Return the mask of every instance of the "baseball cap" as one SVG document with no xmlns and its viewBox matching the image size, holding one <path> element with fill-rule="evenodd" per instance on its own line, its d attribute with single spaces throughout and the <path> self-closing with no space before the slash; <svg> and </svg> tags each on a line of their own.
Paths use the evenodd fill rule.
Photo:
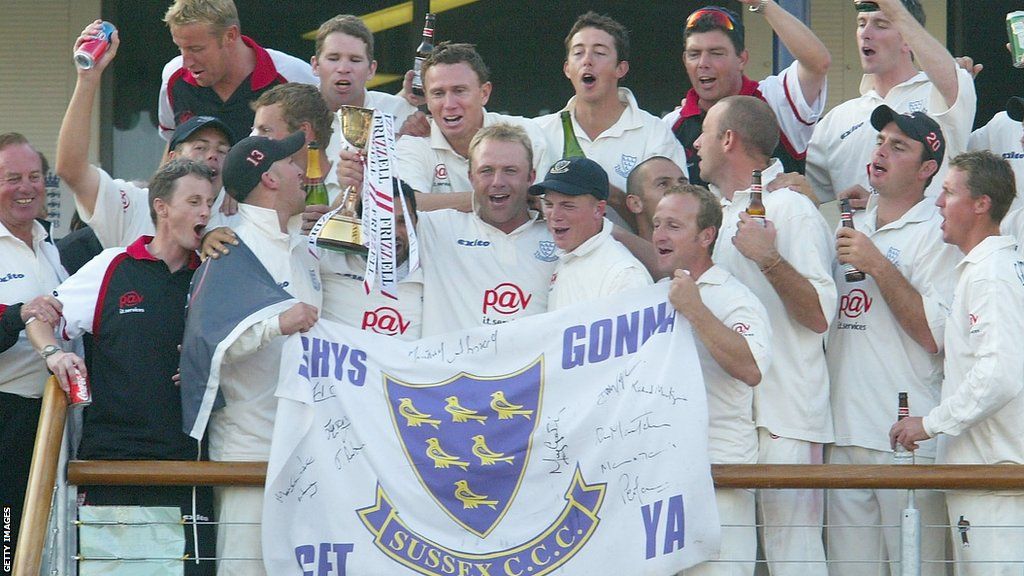
<svg viewBox="0 0 1024 576">
<path fill-rule="evenodd" d="M 1007 101 L 1006 110 L 1007 114 L 1012 120 L 1020 122 L 1024 120 L 1024 98 L 1018 97 L 1012 97 Z"/>
<path fill-rule="evenodd" d="M 549 190 L 572 196 L 591 194 L 599 200 L 607 200 L 609 195 L 609 181 L 606 173 L 602 167 L 592 160 L 584 157 L 575 157 L 570 159 L 562 159 L 556 162 L 548 171 L 542 182 L 532 185 L 529 189 L 530 195 L 542 195 Z"/>
<path fill-rule="evenodd" d="M 169 145 L 169 149 L 173 150 L 180 144 L 188 140 L 196 132 L 203 128 L 210 127 L 220 130 L 227 138 L 229 145 L 233 146 L 236 142 L 235 136 L 229 127 L 223 122 L 217 118 L 212 116 L 195 116 L 181 124 L 174 130 Z"/>
<path fill-rule="evenodd" d="M 305 145 L 305 136 L 302 131 L 298 131 L 283 139 L 276 140 L 261 136 L 252 136 L 242 139 L 229 150 L 223 165 L 223 184 L 228 193 L 241 203 L 259 183 L 262 176 L 273 163 L 290 156 L 300 150 Z"/>
<path fill-rule="evenodd" d="M 899 114 L 886 105 L 880 105 L 871 114 L 871 125 L 880 132 L 889 122 L 895 122 L 899 129 L 912 139 L 921 142 L 924 146 L 926 155 L 941 165 L 943 158 L 945 146 L 944 137 L 940 127 L 937 122 L 923 112 L 914 112 L 910 114 Z"/>
</svg>

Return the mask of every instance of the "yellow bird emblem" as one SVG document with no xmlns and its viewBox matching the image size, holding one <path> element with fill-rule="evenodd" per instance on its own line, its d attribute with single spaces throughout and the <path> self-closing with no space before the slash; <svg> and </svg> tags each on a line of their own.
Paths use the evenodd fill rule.
<svg viewBox="0 0 1024 576">
<path fill-rule="evenodd" d="M 476 435 L 472 437 L 474 443 L 471 450 L 473 454 L 479 458 L 482 465 L 492 465 L 500 461 L 513 465 L 514 456 L 505 456 L 504 453 L 497 453 L 488 448 L 485 443 L 485 439 L 483 435 Z"/>
<path fill-rule="evenodd" d="M 498 415 L 500 419 L 511 419 L 515 416 L 520 415 L 529 420 L 534 410 L 524 410 L 522 405 L 511 404 L 504 396 L 503 391 L 498 391 L 492 392 L 490 406 Z"/>
<path fill-rule="evenodd" d="M 459 480 L 454 483 L 456 488 L 453 495 L 462 502 L 464 509 L 474 509 L 481 505 L 485 505 L 490 507 L 496 509 L 497 500 L 489 500 L 487 495 L 479 495 L 475 493 L 468 487 L 468 483 L 464 480 Z"/>
<path fill-rule="evenodd" d="M 460 405 L 457 396 L 449 396 L 446 400 L 445 410 L 452 415 L 453 422 L 458 423 L 464 423 L 474 419 L 483 425 L 488 417 L 480 415 L 478 411 L 465 408 Z"/>
<path fill-rule="evenodd" d="M 436 419 L 432 419 L 430 414 L 426 414 L 419 411 L 412 403 L 411 399 L 407 398 L 401 398 L 399 403 L 398 410 L 399 414 L 405 418 L 407 422 L 407 426 L 414 427 L 418 427 L 422 424 L 429 424 L 438 430 L 441 421 Z"/>
<path fill-rule="evenodd" d="M 450 455 L 441 447 L 437 438 L 429 438 L 426 440 L 427 448 L 425 454 L 434 461 L 434 468 L 447 468 L 450 466 L 455 466 L 464 470 L 468 470 L 469 462 L 460 460 L 458 457 Z"/>
</svg>

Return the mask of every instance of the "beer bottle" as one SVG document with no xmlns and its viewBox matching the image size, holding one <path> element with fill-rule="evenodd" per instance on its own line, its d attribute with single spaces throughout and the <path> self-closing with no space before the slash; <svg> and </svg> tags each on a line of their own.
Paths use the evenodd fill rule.
<svg viewBox="0 0 1024 576">
<path fill-rule="evenodd" d="M 317 142 L 313 141 L 308 143 L 307 156 L 307 165 L 305 177 L 304 188 L 306 192 L 306 205 L 327 205 L 330 203 L 326 186 L 325 185 L 320 165 L 319 146 Z"/>
<path fill-rule="evenodd" d="M 760 170 L 754 170 L 752 173 L 752 181 L 749 204 L 746 210 L 747 214 L 757 220 L 763 226 L 765 225 L 766 215 L 766 210 L 762 198 L 762 174 Z"/>
<path fill-rule="evenodd" d="M 852 217 L 852 211 L 849 200 L 844 198 L 840 200 L 841 218 L 841 222 L 843 227 L 854 229 L 854 225 Z M 846 282 L 859 282 L 865 280 L 865 274 L 851 264 L 844 264 Z"/>
<path fill-rule="evenodd" d="M 412 81 L 412 91 L 414 95 L 422 97 L 425 96 L 421 71 L 422 62 L 434 49 L 433 39 L 435 20 L 435 14 L 428 12 L 425 17 L 425 22 L 421 42 L 417 48 L 414 61 L 414 75 Z"/>
<path fill-rule="evenodd" d="M 570 110 L 565 110 L 560 113 L 563 133 L 563 147 L 562 158 L 571 158 L 586 157 L 574 132 L 571 114 Z"/>
<path fill-rule="evenodd" d="M 901 444 L 897 443 L 894 450 L 893 459 L 893 464 L 914 464 L 914 453 L 908 450 Z M 899 421 L 909 417 L 908 392 L 898 392 L 898 411 L 897 420 Z"/>
</svg>

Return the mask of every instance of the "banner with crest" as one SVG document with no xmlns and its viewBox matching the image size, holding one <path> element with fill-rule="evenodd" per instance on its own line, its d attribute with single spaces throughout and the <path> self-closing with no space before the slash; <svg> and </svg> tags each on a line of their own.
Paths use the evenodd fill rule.
<svg viewBox="0 0 1024 576">
<path fill-rule="evenodd" d="M 575 307 L 497 325 L 406 342 L 320 320 L 313 330 L 289 340 L 278 393 L 279 405 L 267 478 L 263 524 L 264 561 L 270 575 L 363 575 L 387 574 L 539 576 L 546 574 L 625 574 L 670 575 L 718 554 L 719 528 L 707 454 L 707 421 L 705 391 L 689 325 L 667 302 L 667 283 Z"/>
</svg>

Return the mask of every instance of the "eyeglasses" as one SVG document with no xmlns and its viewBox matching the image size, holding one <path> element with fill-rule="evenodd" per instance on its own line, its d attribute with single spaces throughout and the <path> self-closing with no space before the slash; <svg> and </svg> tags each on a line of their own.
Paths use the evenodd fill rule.
<svg viewBox="0 0 1024 576">
<path fill-rule="evenodd" d="M 695 11 L 687 18 L 685 28 L 686 30 L 690 30 L 696 25 L 699 20 L 706 16 L 711 19 L 714 24 L 723 28 L 729 31 L 735 30 L 736 24 L 731 14 L 720 8 L 710 7 L 700 9 Z"/>
</svg>

